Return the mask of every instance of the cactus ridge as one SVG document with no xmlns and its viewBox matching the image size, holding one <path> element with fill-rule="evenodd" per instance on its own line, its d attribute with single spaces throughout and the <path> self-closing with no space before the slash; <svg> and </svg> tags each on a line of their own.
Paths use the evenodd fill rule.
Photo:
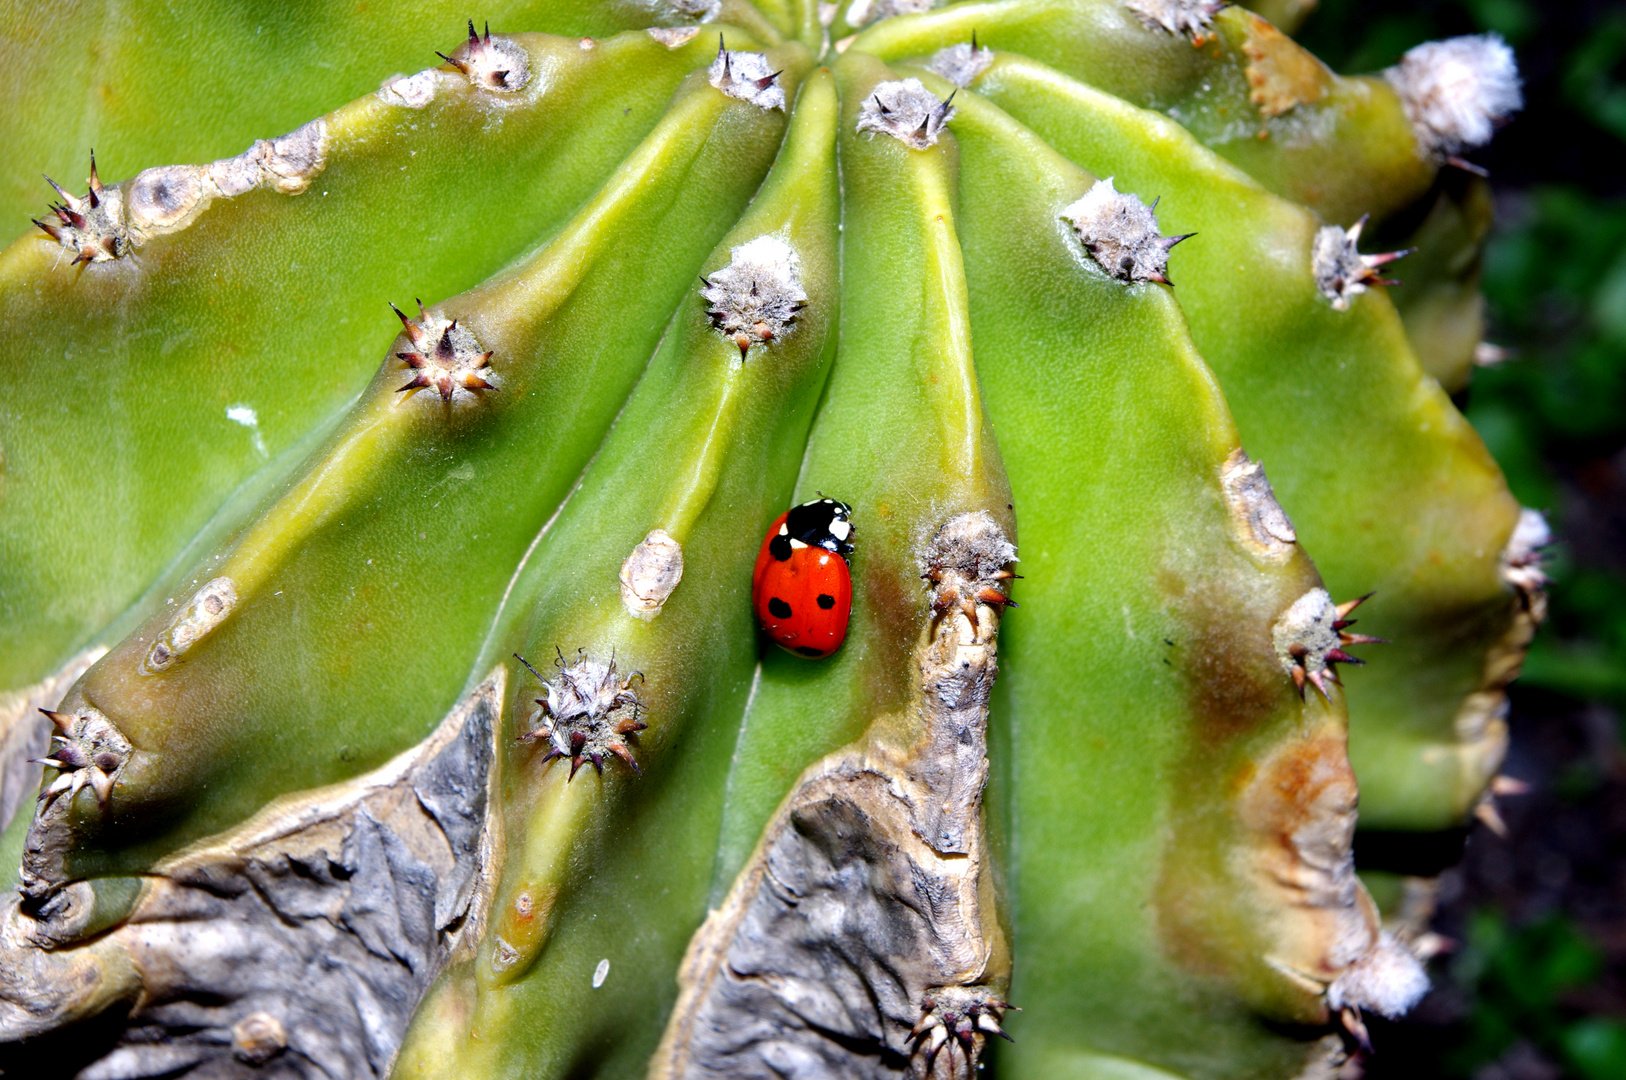
<svg viewBox="0 0 1626 1080">
<path fill-rule="evenodd" d="M 475 29 L 427 68 L 211 165 L 163 165 L 71 195 L 0 255 L 1 368 L 20 392 L 0 428 L 0 808 L 17 890 L 0 912 L 0 1048 L 125 1004 L 131 1018 L 98 1068 L 393 1075 L 936 1078 L 1123 1075 L 1190 1078 L 1326 1075 L 1371 1046 L 1362 1015 L 1401 1016 L 1427 989 L 1423 949 L 1385 924 L 1354 865 L 1358 778 L 1361 822 L 1419 830 L 1496 817 L 1504 692 L 1544 611 L 1541 515 L 1518 508 L 1485 450 L 1430 373 L 1461 379 L 1487 215 L 1467 154 L 1520 106 L 1511 53 L 1490 37 L 1425 45 L 1379 77 L 1339 77 L 1255 13 L 1203 0 L 560 3 L 533 12 L 548 34 Z M 843 647 L 818 662 L 763 647 L 753 627 L 751 569 L 769 521 L 815 497 L 849 506 L 853 607 Z M 1415 300 L 1384 268 L 1406 255 L 1420 271 Z M 66 356 L 76 369 L 72 394 L 39 383 Z"/>
</svg>

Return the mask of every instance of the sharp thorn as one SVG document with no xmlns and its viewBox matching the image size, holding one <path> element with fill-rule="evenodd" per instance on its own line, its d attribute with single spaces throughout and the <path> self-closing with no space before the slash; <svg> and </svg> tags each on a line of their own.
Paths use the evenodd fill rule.
<svg viewBox="0 0 1626 1080">
<path fill-rule="evenodd" d="M 1361 1018 L 1358 1010 L 1352 1006 L 1343 1008 L 1340 1013 L 1340 1019 L 1344 1027 L 1357 1042 L 1363 1050 L 1370 1053 L 1372 1049 L 1369 1033 Z"/>
<path fill-rule="evenodd" d="M 1492 799 L 1486 798 L 1478 803 L 1474 810 L 1474 816 L 1499 838 L 1505 839 L 1508 835 L 1508 828 Z"/>
<path fill-rule="evenodd" d="M 1350 226 L 1346 231 L 1347 238 L 1351 241 L 1358 241 L 1370 217 L 1370 213 L 1363 213 L 1354 225 Z"/>
<path fill-rule="evenodd" d="M 90 169 L 88 181 L 89 190 L 92 195 L 100 194 L 103 186 L 99 178 L 94 151 L 92 148 L 90 154 Z M 98 204 L 93 199 L 93 206 Z"/>
<path fill-rule="evenodd" d="M 74 714 L 42 709 L 38 710 L 53 722 L 51 723 L 65 734 L 71 733 L 74 723 L 77 718 Z"/>
<path fill-rule="evenodd" d="M 105 810 L 111 795 L 114 783 L 113 778 L 99 768 L 92 766 L 87 771 L 89 775 L 90 783 L 96 795 L 99 805 Z"/>
<path fill-rule="evenodd" d="M 1336 606 L 1336 612 L 1340 618 L 1345 618 L 1351 612 L 1373 596 L 1375 591 L 1361 596 Z"/>
<path fill-rule="evenodd" d="M 30 219 L 33 223 L 41 229 L 55 241 L 60 242 L 61 238 L 60 230 L 53 226 L 45 224 L 36 219 Z"/>
<path fill-rule="evenodd" d="M 1491 780 L 1489 787 L 1492 794 L 1498 797 L 1527 795 L 1531 790 L 1531 785 L 1524 781 L 1508 776 L 1498 775 Z"/>
<path fill-rule="evenodd" d="M 1490 174 L 1489 170 L 1453 154 L 1445 159 L 1446 164 L 1482 178 L 1489 178 Z"/>
<path fill-rule="evenodd" d="M 1359 658 L 1349 654 L 1340 649 L 1335 648 L 1326 653 L 1326 660 L 1333 663 L 1348 663 L 1358 665 L 1364 665 L 1365 661 Z"/>
<path fill-rule="evenodd" d="M 59 196 L 68 207 L 77 211 L 80 203 L 80 200 L 70 194 L 48 176 L 44 176 L 46 182 L 56 191 Z"/>
</svg>

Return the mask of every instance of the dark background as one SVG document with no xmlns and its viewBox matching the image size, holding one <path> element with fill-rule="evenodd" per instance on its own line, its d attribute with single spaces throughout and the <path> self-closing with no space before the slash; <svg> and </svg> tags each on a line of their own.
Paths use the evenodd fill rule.
<svg viewBox="0 0 1626 1080">
<path fill-rule="evenodd" d="M 1515 48 L 1525 80 L 1526 109 L 1471 159 L 1489 169 L 1497 191 L 1498 227 L 1486 254 L 1484 287 L 1491 307 L 1488 339 L 1513 354 L 1503 365 L 1477 371 L 1470 390 L 1457 399 L 1500 462 L 1520 502 L 1546 511 L 1558 539 L 1549 552 L 1551 614 L 1512 693 L 1512 748 L 1506 773 L 1533 784 L 1531 794 L 1499 801 L 1511 833 L 1504 841 L 1481 826 L 1469 833 L 1462 863 L 1443 875 L 1436 930 L 1455 941 L 1455 950 L 1430 964 L 1436 990 L 1404 1022 L 1373 1025 L 1374 1054 L 1345 1071 L 1374 1080 L 1408 1077 L 1460 1077 L 1478 1080 L 1626 1080 L 1626 759 L 1620 717 L 1626 706 L 1626 4 L 1533 2 L 1529 0 L 1323 0 L 1295 36 L 1339 72 L 1376 72 L 1422 40 L 1495 30 Z"/>
</svg>

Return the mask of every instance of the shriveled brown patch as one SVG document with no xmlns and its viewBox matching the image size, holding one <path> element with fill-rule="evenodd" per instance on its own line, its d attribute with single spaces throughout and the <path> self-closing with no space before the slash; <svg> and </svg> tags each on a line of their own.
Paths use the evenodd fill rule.
<svg viewBox="0 0 1626 1080">
<path fill-rule="evenodd" d="M 1250 15 L 1246 20 L 1246 34 L 1241 49 L 1248 59 L 1245 74 L 1250 87 L 1250 99 L 1266 117 L 1280 116 L 1296 106 L 1318 102 L 1327 96 L 1331 85 L 1331 73 L 1319 60 L 1263 19 Z"/>
</svg>

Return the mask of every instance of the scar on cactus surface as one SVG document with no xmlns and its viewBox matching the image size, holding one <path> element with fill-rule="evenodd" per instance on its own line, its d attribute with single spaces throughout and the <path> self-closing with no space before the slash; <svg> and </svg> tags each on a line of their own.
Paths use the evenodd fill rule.
<svg viewBox="0 0 1626 1080">
<path fill-rule="evenodd" d="M 252 108 L 213 116 L 210 136 L 249 150 L 202 165 L 160 165 L 59 199 L 0 260 L 1 360 L 18 395 L 0 415 L 0 671 L 6 854 L 17 888 L 0 913 L 0 1042 L 9 1047 L 93 1022 L 107 1039 L 78 1051 L 89 1074 L 762 1077 L 1319 1076 L 1369 1052 L 1364 1016 L 1403 1014 L 1427 988 L 1414 933 L 1390 924 L 1355 872 L 1356 804 L 1420 830 L 1460 822 L 1489 796 L 1502 749 L 1496 711 L 1542 610 L 1538 529 L 1421 363 L 1361 232 L 1403 213 L 1519 104 L 1506 47 L 1487 38 L 1414 51 L 1383 78 L 1340 78 L 1253 13 L 1187 0 L 982 0 L 948 5 L 674 0 L 672 4 L 551 5 L 535 33 L 480 30 L 430 48 L 460 17 L 336 13 L 338 39 L 373 43 L 372 94 L 339 106 L 356 49 L 288 91 L 327 99 L 261 140 Z M 227 20 L 194 28 L 267 100 L 281 72 Z M 761 562 L 799 553 L 838 574 L 841 588 L 761 592 Z M 140 66 L 109 60 L 129 101 L 147 100 L 176 69 L 146 52 Z M 1357 675 L 1352 610 L 1376 587 L 1361 616 L 1390 643 Z M 824 611 L 840 626 L 811 646 L 782 634 Z M 1329 468 L 1332 430 L 1367 469 Z M 761 611 L 770 635 L 819 661 L 758 647 Z M 216 154 L 172 137 L 165 161 Z M 789 524 L 822 507 L 816 538 Z"/>
</svg>

